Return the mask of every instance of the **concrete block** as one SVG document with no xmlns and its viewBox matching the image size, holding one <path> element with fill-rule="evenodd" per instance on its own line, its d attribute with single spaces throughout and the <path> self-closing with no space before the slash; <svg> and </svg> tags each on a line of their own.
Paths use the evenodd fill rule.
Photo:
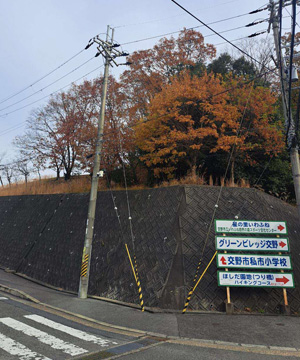
<svg viewBox="0 0 300 360">
<path fill-rule="evenodd" d="M 234 305 L 231 301 L 229 304 L 227 300 L 225 300 L 225 306 L 226 314 L 229 315 L 233 315 L 234 311 Z"/>
<path fill-rule="evenodd" d="M 280 312 L 285 315 L 291 315 L 291 310 L 289 305 L 280 305 Z"/>
</svg>

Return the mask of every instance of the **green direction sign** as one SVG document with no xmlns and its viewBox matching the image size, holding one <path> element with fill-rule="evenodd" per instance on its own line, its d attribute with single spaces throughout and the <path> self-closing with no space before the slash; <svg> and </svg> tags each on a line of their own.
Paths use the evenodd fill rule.
<svg viewBox="0 0 300 360">
<path fill-rule="evenodd" d="M 290 256 L 282 255 L 266 255 L 244 254 L 222 254 L 218 253 L 217 256 L 217 268 L 240 268 L 263 269 L 269 269 L 290 270 L 292 269 L 291 260 Z"/>
<path fill-rule="evenodd" d="M 264 273 L 242 272 L 234 272 L 218 271 L 218 286 L 235 287 L 258 287 L 281 288 L 294 288 L 294 281 L 293 274 L 289 273 Z"/>
<path fill-rule="evenodd" d="M 255 234 L 255 233 L 268 235 L 272 234 L 277 235 L 275 234 L 280 234 L 287 235 L 287 226 L 285 221 L 268 221 L 246 220 L 215 220 L 215 233 L 240 233 Z"/>
<path fill-rule="evenodd" d="M 255 252 L 253 251 L 276 252 L 289 252 L 289 243 L 288 238 L 274 238 L 252 237 L 241 237 L 219 236 L 215 237 L 216 246 L 216 250 L 231 251 L 250 251 Z"/>
</svg>

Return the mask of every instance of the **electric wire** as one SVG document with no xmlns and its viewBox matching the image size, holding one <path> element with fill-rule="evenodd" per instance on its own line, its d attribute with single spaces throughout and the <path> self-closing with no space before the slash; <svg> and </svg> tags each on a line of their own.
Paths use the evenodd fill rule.
<svg viewBox="0 0 300 360">
<path fill-rule="evenodd" d="M 138 289 L 141 308 L 142 312 L 144 311 L 144 304 L 142 292 L 141 283 L 139 277 L 138 267 L 137 262 L 135 246 L 135 236 L 134 236 L 132 220 L 130 205 L 128 193 L 128 188 L 127 184 L 126 171 L 124 163 L 124 154 L 122 142 L 121 137 L 121 132 L 119 127 L 119 131 L 118 133 L 119 139 L 120 149 L 122 156 L 121 160 L 122 164 L 123 173 L 125 189 L 128 213 L 128 218 L 130 226 L 130 230 L 132 242 L 133 251 L 134 265 Z"/>
<path fill-rule="evenodd" d="M 176 17 L 180 17 L 183 15 L 181 14 L 178 15 L 161 19 L 153 20 L 139 23 L 131 24 L 116 26 L 114 27 L 115 29 L 123 27 L 133 26 L 137 26 L 146 24 L 156 22 L 163 21 Z M 231 20 L 249 15 L 251 13 L 247 12 L 249 13 L 245 13 L 230 17 L 224 19 L 218 20 L 212 23 L 209 24 L 212 24 L 220 23 L 222 22 Z M 213 7 L 210 7 L 207 9 L 211 9 Z M 196 11 L 197 13 L 197 10 Z"/>
<path fill-rule="evenodd" d="M 123 45 L 128 45 L 141 42 L 163 37 L 175 34 L 182 32 L 182 30 L 177 30 L 172 32 L 171 32 L 153 36 L 148 37 L 140 39 L 134 40 L 127 42 L 122 43 L 119 45 L 125 46 Z M 242 26 L 230 29 L 224 30 L 225 31 L 220 31 L 219 34 L 237 30 L 241 29 L 247 26 L 244 25 Z M 205 25 L 200 25 L 198 26 L 190 27 L 185 30 L 194 30 L 202 27 Z M 214 36 L 218 34 L 212 33 L 214 34 L 203 35 L 204 39 L 205 39 L 208 37 Z M 221 44 L 212 44 L 215 46 L 219 45 Z M 227 43 L 228 43 L 229 39 L 224 42 Z M 213 24 L 216 22 L 213 22 L 209 24 Z M 234 41 L 236 40 L 231 40 L 229 41 Z M 247 38 L 247 37 L 248 36 L 244 37 Z"/>
<path fill-rule="evenodd" d="M 24 98 L 19 100 L 16 102 L 9 105 L 5 107 L 0 109 L 0 111 L 3 111 L 26 100 L 39 93 L 43 91 L 68 76 L 82 67 L 95 58 L 93 57 L 91 58 L 75 68 L 66 74 L 57 79 L 51 83 L 38 90 Z"/>
<path fill-rule="evenodd" d="M 84 49 L 83 49 L 77 53 L 70 58 L 54 69 L 48 73 L 32 83 L 26 87 L 19 91 L 0 101 L 0 105 L 1 104 L 14 97 L 18 95 L 24 91 L 30 88 L 53 73 L 59 69 L 72 60 L 83 52 L 84 52 Z"/>
<path fill-rule="evenodd" d="M 291 86 L 292 88 L 292 73 L 293 65 L 294 45 L 295 36 L 296 18 L 296 0 L 292 0 L 292 14 L 293 12 L 292 21 L 291 41 L 290 54 L 289 75 L 288 99 L 288 121 L 287 134 L 287 138 L 288 140 L 290 130 L 293 122 L 292 117 L 291 103 L 292 93 Z M 293 133 L 293 137 L 291 140 L 291 144 L 288 145 L 292 147 L 292 143 L 295 141 L 295 137 Z"/>
<path fill-rule="evenodd" d="M 103 65 L 100 65 L 100 66 L 96 68 L 82 76 L 63 87 L 43 97 L 32 102 L 14 110 L 4 114 L 2 115 L 5 116 L 5 117 L 13 113 L 23 109 L 34 104 L 47 98 L 59 92 L 68 87 L 74 83 L 82 79 L 87 76 L 103 67 Z M 0 132 L 0 136 L 2 135 Z"/>
<path fill-rule="evenodd" d="M 197 280 L 200 267 L 202 263 L 204 255 L 208 240 L 211 230 L 219 204 L 220 199 L 223 191 L 224 184 L 221 183 L 221 185 L 216 202 L 214 208 L 213 212 L 206 235 L 203 247 L 202 248 L 201 254 L 193 280 L 193 282 L 191 286 L 183 309 L 183 313 L 185 313 L 189 305 L 194 290 L 194 286 Z M 239 126 L 234 143 L 231 150 L 224 175 L 224 179 L 226 179 L 229 169 L 231 162 L 232 157 L 235 149 L 237 140 L 240 134 L 242 126 L 250 99 L 253 90 L 254 84 L 252 84 L 247 99 Z"/>
<path fill-rule="evenodd" d="M 292 16 L 288 9 L 285 7 L 284 8 L 291 18 L 292 18 Z M 297 21 L 296 20 L 296 24 L 299 28 L 300 27 Z M 299 12 L 295 15 L 297 16 L 299 13 Z"/>
<path fill-rule="evenodd" d="M 1 111 L 3 111 L 11 107 L 20 103 L 42 91 L 66 77 L 80 68 L 86 64 L 94 58 L 91 58 L 85 62 L 74 69 L 53 82 L 46 86 L 40 89 L 26 97 L 20 100 L 1 109 L 0 110 Z M 170 32 L 172 33 L 163 34 L 152 37 L 150 37 L 129 42 L 121 44 L 122 45 L 126 45 L 134 43 L 148 40 L 177 33 L 179 33 L 183 30 L 178 30 L 180 31 Z M 245 26 L 241 26 L 239 27 L 238 27 L 222 31 L 221 33 L 224 33 L 232 31 L 238 30 L 244 27 Z M 232 17 L 227 19 L 219 20 L 211 23 L 209 24 L 213 24 L 231 19 L 236 17 Z M 62 66 L 76 56 L 77 55 L 75 55 L 63 64 L 61 65 L 51 72 L 49 74 L 53 72 Z M 190 28 L 188 30 L 194 29 L 204 26 L 202 25 Z M 45 75 L 45 76 L 31 85 L 29 87 L 33 85 L 44 78 L 49 75 Z M 4 117 L 11 113 L 7 113 L 5 114 L 0 115 L 0 117 Z M 238 41 L 243 39 L 245 38 L 239 38 L 231 41 Z M 213 36 L 216 34 L 209 34 L 204 37 L 207 37 Z M 214 45 L 216 46 L 224 44 L 223 43 L 219 44 Z M 237 17 L 239 17 L 244 15 L 246 14 L 242 14 Z M 77 54 L 79 54 L 85 50 L 82 50 L 82 51 Z M 34 103 L 30 103 L 30 105 L 32 104 Z M 249 35 L 252 36 L 254 35 Z"/>
<path fill-rule="evenodd" d="M 198 21 L 204 26 L 206 27 L 215 34 L 222 38 L 225 41 L 242 53 L 253 60 L 255 62 L 259 64 L 268 69 L 269 68 L 256 59 L 229 40 L 227 39 L 222 35 L 218 32 L 213 29 L 207 24 L 205 23 L 189 11 L 177 2 L 175 0 L 171 0 L 171 1 Z"/>
<path fill-rule="evenodd" d="M 17 92 L 4 99 L 1 100 L 0 103 L 1 104 L 25 91 L 52 74 L 56 71 L 58 70 L 75 58 L 85 51 L 85 49 L 82 49 L 77 53 L 72 56 L 54 69 L 49 72 L 29 85 Z M 102 33 L 97 34 L 100 35 L 104 33 Z"/>
<path fill-rule="evenodd" d="M 279 0 L 278 15 L 278 21 L 279 25 L 278 34 L 278 49 L 279 47 L 278 55 L 279 59 L 278 63 L 280 75 L 280 79 L 282 92 L 284 110 L 288 115 L 288 106 L 286 97 L 285 86 L 283 78 L 283 70 L 284 72 L 283 65 L 284 65 L 282 57 L 281 39 L 282 27 L 282 10 L 283 0 Z M 285 127 L 288 128 L 288 122 Z M 287 134 L 286 136 L 286 143 L 287 141 Z M 275 11 L 274 8 L 273 11 Z"/>
</svg>

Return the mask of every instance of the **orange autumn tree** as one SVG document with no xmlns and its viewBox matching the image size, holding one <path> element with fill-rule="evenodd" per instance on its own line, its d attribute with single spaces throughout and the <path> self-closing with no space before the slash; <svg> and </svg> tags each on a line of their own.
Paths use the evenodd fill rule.
<svg viewBox="0 0 300 360">
<path fill-rule="evenodd" d="M 265 156 L 276 156 L 284 150 L 284 143 L 283 128 L 281 120 L 276 117 L 278 98 L 274 95 L 269 88 L 258 86 L 254 87 L 253 84 L 244 85 L 244 79 L 231 76 L 227 79 L 226 86 L 228 90 L 228 101 L 237 108 L 239 115 L 239 132 L 238 136 L 233 136 L 230 133 L 219 138 L 217 142 L 217 147 L 211 150 L 211 153 L 222 150 L 226 152 L 232 152 L 230 165 L 231 169 L 230 174 L 231 181 L 234 182 L 234 170 L 236 161 L 240 160 L 252 166 L 257 164 Z"/>
<path fill-rule="evenodd" d="M 140 117 L 145 115 L 146 108 L 156 93 L 160 92 L 165 85 L 169 83 L 171 78 L 182 71 L 183 69 L 196 67 L 200 64 L 204 65 L 208 61 L 213 59 L 216 54 L 216 48 L 211 44 L 206 44 L 201 33 L 191 29 L 184 29 L 179 34 L 177 38 L 171 37 L 168 39 L 163 37 L 153 48 L 134 52 L 128 57 L 128 61 L 132 63 L 129 68 L 122 73 L 121 78 L 121 82 L 128 101 L 130 113 L 130 118 L 132 122 L 136 121 Z"/>
<path fill-rule="evenodd" d="M 270 93 L 268 89 L 256 88 L 251 91 L 251 103 L 246 94 L 246 89 L 226 93 L 226 86 L 219 77 L 212 74 L 205 74 L 201 77 L 192 76 L 188 73 L 185 73 L 173 78 L 172 82 L 153 98 L 148 108 L 148 116 L 142 119 L 136 129 L 136 142 L 142 153 L 141 159 L 145 162 L 147 166 L 152 168 L 156 176 L 165 175 L 169 178 L 173 178 L 178 165 L 184 162 L 190 173 L 195 174 L 199 169 L 199 159 L 206 155 L 214 153 L 228 153 L 236 143 L 234 155 L 235 159 L 243 153 L 247 154 L 245 160 L 252 159 L 252 151 L 259 148 L 268 153 L 278 151 L 282 146 L 281 132 L 271 123 L 269 117 L 274 110 L 273 106 L 276 100 Z M 251 111 L 245 111 L 245 106 L 247 102 Z M 243 117 L 240 137 L 238 135 L 239 129 Z M 230 86 L 237 80 L 231 79 Z"/>
</svg>

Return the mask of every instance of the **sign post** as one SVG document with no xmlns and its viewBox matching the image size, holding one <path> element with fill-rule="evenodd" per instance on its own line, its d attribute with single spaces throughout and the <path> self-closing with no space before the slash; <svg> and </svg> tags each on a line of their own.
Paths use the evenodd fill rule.
<svg viewBox="0 0 300 360">
<path fill-rule="evenodd" d="M 228 286 L 227 288 L 226 286 L 227 300 L 228 307 L 232 307 L 232 313 L 233 311 L 233 306 L 229 305 L 230 303 L 231 305 L 230 291 L 230 287 Z M 225 271 L 228 272 L 228 268 L 226 268 Z M 226 254 L 226 251 L 225 252 Z"/>
</svg>

